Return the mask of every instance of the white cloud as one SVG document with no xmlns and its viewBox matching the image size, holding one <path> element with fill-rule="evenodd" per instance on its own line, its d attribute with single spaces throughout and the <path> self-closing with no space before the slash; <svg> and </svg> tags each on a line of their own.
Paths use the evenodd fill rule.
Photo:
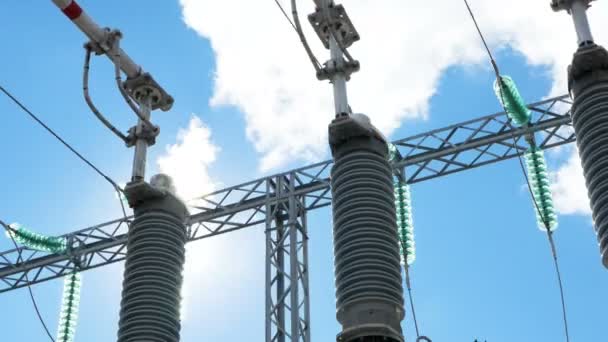
<svg viewBox="0 0 608 342">
<path fill-rule="evenodd" d="M 333 109 L 330 85 L 316 80 L 311 66 L 296 36 L 271 0 L 258 1 L 240 0 L 221 2 L 206 0 L 180 0 L 186 24 L 211 42 L 216 57 L 215 90 L 210 104 L 217 106 L 235 106 L 245 114 L 247 136 L 262 157 L 260 166 L 262 170 L 274 169 L 292 161 L 317 161 L 325 154 L 327 125 L 333 116 Z M 349 50 L 361 62 L 362 70 L 353 76 L 349 86 L 349 97 L 353 110 L 371 115 L 373 122 L 388 136 L 406 119 L 425 118 L 429 100 L 436 91 L 439 79 L 446 68 L 457 65 L 487 65 L 485 54 L 464 6 L 460 1 L 438 0 L 431 6 L 423 2 L 349 0 L 342 2 L 363 38 Z M 530 65 L 545 65 L 553 82 L 548 95 L 561 95 L 567 92 L 566 69 L 576 48 L 576 37 L 571 19 L 565 12 L 553 13 L 547 1 L 512 0 L 508 5 L 498 0 L 478 0 L 471 3 L 491 48 L 495 51 L 508 46 L 522 54 Z M 554 175 L 556 182 L 554 189 L 557 209 L 563 214 L 589 214 L 589 208 L 579 163 L 574 154 Z M 608 45 L 608 2 L 594 2 L 589 14 L 595 40 Z M 313 11 L 313 1 L 299 1 L 301 17 L 307 35 L 321 63 L 326 60 L 327 54 L 308 25 L 305 15 Z M 289 1 L 281 1 L 287 8 Z"/>
<path fill-rule="evenodd" d="M 183 273 L 184 277 L 182 292 L 182 306 L 181 310 L 182 320 L 185 325 L 193 325 L 197 322 L 221 318 L 219 321 L 230 322 L 231 315 L 239 314 L 225 307 L 239 308 L 238 304 L 247 303 L 247 288 L 251 288 L 251 282 L 264 286 L 257 266 L 262 261 L 252 257 L 254 253 L 262 258 L 264 254 L 260 249 L 264 247 L 263 236 L 260 231 L 250 228 L 251 231 L 218 236 L 191 243 L 186 246 L 186 260 Z M 219 184 L 209 176 L 209 167 L 216 159 L 219 148 L 213 144 L 211 131 L 198 116 L 192 115 L 187 128 L 178 130 L 176 143 L 167 146 L 165 153 L 159 157 L 157 161 L 160 171 L 169 175 L 173 178 L 178 194 L 182 199 L 187 200 L 215 191 Z M 216 326 L 212 329 L 228 329 L 229 327 Z M 209 310 L 198 310 L 203 305 Z M 261 288 L 257 293 L 264 293 Z M 239 292 L 244 295 L 234 295 Z M 228 269 L 225 265 L 232 265 Z"/>
<path fill-rule="evenodd" d="M 214 145 L 211 140 L 211 131 L 198 117 L 193 115 L 190 121 L 187 129 L 180 129 L 178 133 L 177 140 L 175 144 L 167 146 L 165 154 L 159 157 L 157 161 L 160 171 L 172 177 L 176 187 L 178 195 L 185 200 L 189 200 L 197 196 L 201 196 L 214 190 L 214 184 L 209 176 L 208 169 L 210 164 L 215 161 L 219 148 Z"/>
<path fill-rule="evenodd" d="M 318 82 L 297 37 L 272 0 L 255 1 L 245 0 L 224 1 L 200 0 L 181 0 L 185 23 L 211 42 L 217 64 L 214 94 L 210 104 L 237 106 L 245 115 L 247 136 L 262 156 L 261 169 L 266 170 L 279 167 L 292 160 L 310 161 L 320 159 L 325 152 L 327 124 L 334 117 L 330 85 Z M 343 2 L 362 39 L 351 48 L 352 54 L 361 62 L 362 70 L 353 76 L 349 86 L 350 101 L 354 111 L 369 114 L 377 126 L 388 136 L 406 119 L 426 117 L 430 97 L 435 93 L 442 71 L 453 65 L 488 63 L 462 1 L 436 0 L 431 7 L 425 2 L 349 0 Z M 471 2 L 483 30 L 493 48 L 509 45 L 526 56 L 531 65 L 548 65 L 555 80 L 551 94 L 566 93 L 566 68 L 576 47 L 576 39 L 570 17 L 565 12 L 553 14 L 548 1 L 513 0 L 507 4 L 497 0 L 480 0 Z M 607 38 L 608 18 L 608 3 L 595 3 L 590 13 L 596 39 Z M 320 61 L 325 62 L 328 54 L 309 27 L 305 15 L 313 11 L 313 1 L 298 1 L 305 31 Z M 288 10 L 288 1 L 282 1 Z"/>
<path fill-rule="evenodd" d="M 581 164 L 578 153 L 576 149 L 572 149 L 572 152 L 567 162 L 560 167 L 557 171 L 551 174 L 552 181 L 552 191 L 556 210 L 561 214 L 569 215 L 573 214 L 586 215 L 590 215 L 591 211 Z"/>
</svg>

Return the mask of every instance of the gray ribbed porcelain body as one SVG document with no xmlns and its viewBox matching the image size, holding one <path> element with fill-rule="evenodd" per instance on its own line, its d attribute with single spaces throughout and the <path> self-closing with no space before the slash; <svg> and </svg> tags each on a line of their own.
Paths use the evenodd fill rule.
<svg viewBox="0 0 608 342">
<path fill-rule="evenodd" d="M 580 157 L 586 181 L 596 231 L 600 246 L 604 266 L 608 269 L 608 52 L 600 46 L 594 45 L 593 46 L 580 48 L 576 53 L 572 64 L 569 69 L 569 82 L 574 101 L 572 108 L 572 118 Z"/>
<path fill-rule="evenodd" d="M 333 121 L 329 128 L 330 140 L 334 161 L 331 173 L 332 203 L 334 226 L 334 251 L 337 317 L 343 328 L 342 332 L 338 335 L 338 341 L 403 341 L 400 323 L 404 316 L 402 283 L 393 190 L 392 172 L 387 159 L 387 143 L 372 127 L 348 117 L 344 117 Z"/>
<path fill-rule="evenodd" d="M 127 247 L 128 251 L 125 264 L 118 337 L 118 342 L 145 341 L 179 342 L 180 338 L 180 312 L 182 273 L 185 256 L 186 233 L 185 220 L 187 212 L 183 203 L 171 194 L 159 195 L 153 191 L 149 193 L 144 192 L 144 196 L 135 207 L 135 219 L 130 226 Z"/>
</svg>

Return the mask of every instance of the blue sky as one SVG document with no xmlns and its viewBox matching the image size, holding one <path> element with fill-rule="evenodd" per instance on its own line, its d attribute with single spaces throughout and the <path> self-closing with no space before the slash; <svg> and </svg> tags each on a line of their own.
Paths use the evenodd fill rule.
<svg viewBox="0 0 608 342">
<path fill-rule="evenodd" d="M 161 134 L 149 154 L 148 175 L 159 171 L 158 158 L 175 167 L 177 176 L 197 193 L 233 184 L 328 157 L 323 132 L 333 115 L 329 87 L 316 81 L 293 32 L 271 0 L 259 2 L 236 1 L 241 11 L 231 11 L 230 4 L 203 0 L 157 2 L 107 0 L 102 4 L 89 0 L 80 3 L 101 25 L 120 28 L 125 35 L 122 46 L 176 98 L 172 111 L 154 113 L 153 120 L 161 126 Z M 519 166 L 514 160 L 414 185 L 413 192 L 418 258 L 411 271 L 421 331 L 436 341 L 564 341 L 559 296 L 546 236 L 538 230 Z M 365 111 L 394 139 L 499 111 L 491 86 L 494 79 L 461 6 L 445 3 L 459 10 L 445 20 L 456 25 L 440 34 L 420 35 L 429 30 L 428 17 L 416 20 L 403 10 L 405 26 L 390 20 L 400 16 L 367 8 L 364 1 L 344 2 L 364 39 L 352 50 L 362 63 L 362 72 L 353 76 L 351 96 L 354 111 Z M 1 13 L 6 51 L 0 58 L 3 68 L 1 83 L 116 181 L 125 182 L 130 174 L 132 151 L 127 149 L 90 114 L 81 93 L 84 36 L 49 2 L 21 2 L 13 2 Z M 0 219 L 20 223 L 45 234 L 60 234 L 119 217 L 119 205 L 110 186 L 84 165 L 4 97 L 1 101 L 0 152 L 5 164 L 0 173 L 5 182 L 0 203 Z M 264 330 L 264 238 L 261 226 L 190 244 L 184 306 L 183 341 L 222 339 L 263 341 Z M 502 17 L 480 2 L 479 15 L 504 72 L 515 78 L 526 101 L 536 101 L 550 94 L 564 94 L 563 75 L 574 47 L 567 16 L 551 13 L 547 6 L 529 9 L 532 14 L 513 14 L 508 8 Z M 572 340 L 600 340 L 607 301 L 599 292 L 608 285 L 608 273 L 600 264 L 596 238 L 583 202 L 559 202 L 578 208 L 573 215 L 561 215 L 556 237 L 565 287 Z M 332 340 L 338 331 L 335 317 L 330 212 L 327 208 L 310 213 L 310 252 L 312 340 Z M 122 275 L 121 263 L 85 273 L 77 341 L 109 341 L 116 337 Z M 46 337 L 35 316 L 25 289 L 0 294 L 0 317 L 5 341 L 44 341 Z M 93 59 L 91 90 L 98 107 L 124 131 L 136 121 L 116 91 L 110 62 L 100 57 Z M 55 333 L 61 294 L 60 279 L 33 287 L 46 322 Z M 386 17 L 385 27 L 396 27 L 390 58 L 373 46 L 389 46 L 376 39 L 384 26 L 375 25 Z M 556 173 L 565 168 L 571 149 L 550 155 L 549 165 Z M 564 173 L 556 180 L 573 194 L 581 194 L 581 184 Z M 409 310 L 403 327 L 409 340 L 413 340 L 414 332 Z M 592 17 L 598 25 L 608 12 L 598 5 Z M 528 15 L 539 19 L 522 29 Z M 606 43 L 608 37 L 597 30 L 598 41 Z M 2 250 L 11 248 L 10 241 L 0 240 Z M 444 11 L 436 11 L 439 31 Z M 327 55 L 316 44 L 319 60 Z M 559 25 L 551 36 L 543 34 Z"/>
</svg>

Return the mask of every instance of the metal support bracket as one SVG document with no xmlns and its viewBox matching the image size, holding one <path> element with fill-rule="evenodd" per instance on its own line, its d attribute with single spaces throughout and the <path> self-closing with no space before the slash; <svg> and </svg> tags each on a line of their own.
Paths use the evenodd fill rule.
<svg viewBox="0 0 608 342">
<path fill-rule="evenodd" d="M 113 45 L 115 40 L 122 38 L 122 33 L 118 30 L 113 30 L 107 27 L 103 29 L 104 37 L 102 41 L 98 42 L 91 40 L 84 44 L 84 47 L 89 49 L 94 52 L 96 56 L 102 55 L 108 53 L 111 49 Z"/>
<path fill-rule="evenodd" d="M 344 74 L 347 81 L 350 80 L 350 76 L 351 74 L 360 70 L 360 63 L 357 61 L 350 62 L 346 61 L 342 61 L 342 65 L 338 65 L 332 60 L 325 62 L 323 67 L 317 75 L 317 80 L 329 80 L 333 78 L 337 74 Z"/>
<path fill-rule="evenodd" d="M 148 72 L 144 72 L 135 77 L 128 78 L 122 84 L 131 98 L 138 100 L 146 96 L 150 96 L 152 110 L 160 109 L 167 112 L 173 105 L 174 101 L 173 97 L 164 90 Z M 88 48 L 97 55 L 107 54 L 110 57 L 111 52 L 116 42 L 123 38 L 122 33 L 118 30 L 112 30 L 109 28 L 104 28 L 104 37 L 103 41 L 99 43 L 91 40 L 85 44 L 85 48 Z"/>
<path fill-rule="evenodd" d="M 67 247 L 65 252 L 72 262 L 76 271 L 80 271 L 80 270 L 84 264 L 85 260 L 85 254 L 77 252 L 85 247 L 83 242 L 75 238 L 75 236 L 70 236 L 67 238 L 66 245 Z"/>
<path fill-rule="evenodd" d="M 153 110 L 160 109 L 164 111 L 168 111 L 172 107 L 174 100 L 154 79 L 149 73 L 145 72 L 134 78 L 127 79 L 124 83 L 125 88 L 131 97 L 139 101 L 142 97 L 149 96 L 151 100 L 151 109 Z"/>
<path fill-rule="evenodd" d="M 360 37 L 342 5 L 332 5 L 329 8 L 329 20 L 327 20 L 327 16 L 323 9 L 317 8 L 315 12 L 309 15 L 308 19 L 317 34 L 321 40 L 326 49 L 330 48 L 329 42 L 331 33 L 329 29 L 329 24 L 333 25 L 337 37 L 345 48 L 349 47 L 356 41 L 360 40 Z"/>
</svg>

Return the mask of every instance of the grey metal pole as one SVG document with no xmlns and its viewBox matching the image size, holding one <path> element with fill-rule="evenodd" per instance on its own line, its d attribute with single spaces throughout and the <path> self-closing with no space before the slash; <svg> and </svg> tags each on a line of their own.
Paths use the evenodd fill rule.
<svg viewBox="0 0 608 342">
<path fill-rule="evenodd" d="M 277 273 L 276 286 L 276 296 L 277 300 L 276 304 L 277 318 L 277 342 L 285 342 L 285 334 L 286 330 L 285 319 L 285 263 L 284 259 L 285 253 L 285 247 L 284 236 L 285 232 L 284 221 L 281 213 L 277 213 L 277 217 L 275 218 L 276 226 L 276 240 L 277 242 L 276 247 L 277 251 L 276 264 Z"/>
<path fill-rule="evenodd" d="M 349 113 L 349 108 L 347 95 L 346 82 L 346 77 L 344 73 L 337 72 L 332 79 L 333 91 L 336 116 L 345 113 Z M 331 57 L 333 62 L 338 69 L 343 67 L 344 61 L 343 54 L 334 37 L 332 36 L 330 39 L 330 45 Z"/>
<path fill-rule="evenodd" d="M 588 7 L 588 1 L 574 1 L 571 6 L 570 12 L 574 23 L 578 39 L 579 46 L 585 44 L 593 42 L 593 38 L 591 32 L 586 12 Z"/>
<path fill-rule="evenodd" d="M 590 3 L 595 0 L 551 0 L 551 6 L 554 11 L 567 11 L 572 17 L 577 35 L 578 45 L 580 47 L 593 44 L 593 39 L 586 13 L 588 8 L 590 7 Z"/>
<path fill-rule="evenodd" d="M 143 120 L 139 119 L 136 128 L 136 136 L 135 149 L 133 163 L 132 176 L 131 180 L 136 181 L 143 180 L 145 177 L 147 155 L 148 141 L 144 136 L 144 130 L 149 129 Z M 151 114 L 151 96 L 146 96 L 140 100 L 140 112 L 145 119 L 149 121 Z"/>
<path fill-rule="evenodd" d="M 333 88 L 334 102 L 336 115 L 338 115 L 350 112 L 348 102 L 346 85 L 347 81 L 346 76 L 344 72 L 337 72 L 332 75 L 331 81 Z M 343 53 L 334 36 L 330 33 L 329 40 L 331 61 L 336 70 L 344 70 L 345 62 Z M 333 4 L 333 0 L 326 0 L 325 3 L 326 9 Z"/>
</svg>

